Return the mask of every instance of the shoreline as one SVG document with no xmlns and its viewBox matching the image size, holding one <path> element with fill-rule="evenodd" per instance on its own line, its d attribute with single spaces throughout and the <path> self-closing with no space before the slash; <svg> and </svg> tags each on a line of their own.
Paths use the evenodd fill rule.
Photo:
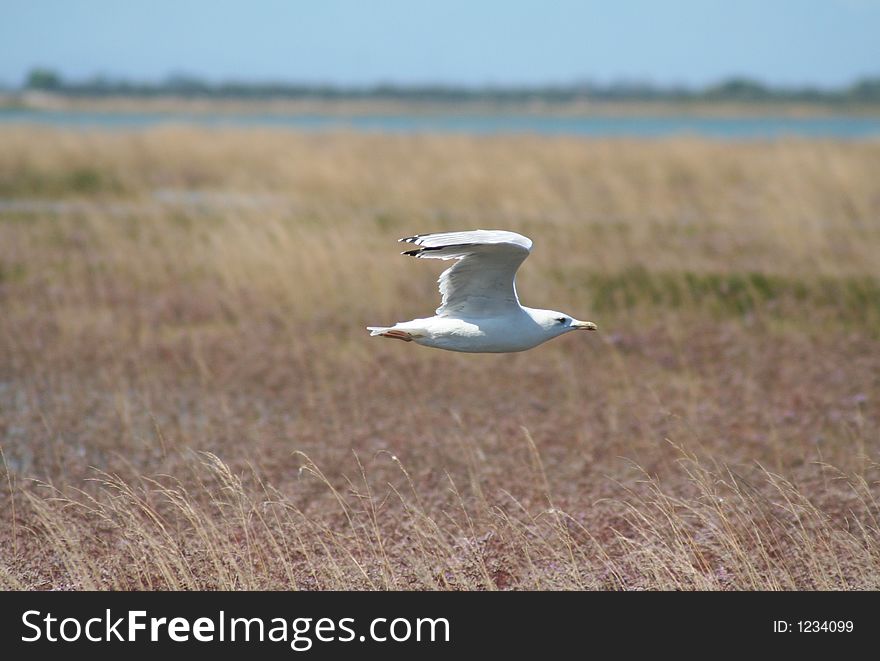
<svg viewBox="0 0 880 661">
<path fill-rule="evenodd" d="M 584 99 L 575 101 L 553 102 L 538 99 L 524 102 L 497 102 L 482 100 L 447 102 L 388 99 L 379 98 L 330 100 L 313 98 L 255 99 L 189 97 L 167 95 L 146 97 L 126 96 L 85 97 L 36 92 L 0 92 L 0 110 L 105 112 L 110 113 L 174 113 L 247 115 L 252 114 L 280 115 L 375 116 L 400 114 L 422 116 L 478 116 L 483 115 L 569 117 L 669 117 L 673 116 L 719 118 L 776 117 L 790 118 L 833 117 L 880 117 L 880 104 L 777 102 L 637 101 L 609 101 Z"/>
</svg>

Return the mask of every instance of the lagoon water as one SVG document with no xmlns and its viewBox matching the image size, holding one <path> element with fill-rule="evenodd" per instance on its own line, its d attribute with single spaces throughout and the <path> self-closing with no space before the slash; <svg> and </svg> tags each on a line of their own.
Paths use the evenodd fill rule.
<svg viewBox="0 0 880 661">
<path fill-rule="evenodd" d="M 384 133 L 453 133 L 479 135 L 502 134 L 568 135 L 598 137 L 661 137 L 679 135 L 692 135 L 724 139 L 769 139 L 790 136 L 853 139 L 880 138 L 880 116 L 846 116 L 794 117 L 777 116 L 711 117 L 684 115 L 663 115 L 613 116 L 609 115 L 561 116 L 534 114 L 472 113 L 400 114 L 297 114 L 146 112 L 51 111 L 24 109 L 2 109 L 0 113 L 0 124 L 25 124 L 80 128 L 138 129 L 167 124 L 179 124 L 218 127 L 277 127 L 308 131 L 351 130 Z"/>
</svg>

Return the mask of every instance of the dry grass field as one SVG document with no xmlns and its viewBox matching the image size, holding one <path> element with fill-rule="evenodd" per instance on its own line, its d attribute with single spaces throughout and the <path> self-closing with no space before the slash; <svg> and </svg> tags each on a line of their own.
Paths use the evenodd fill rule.
<svg viewBox="0 0 880 661">
<path fill-rule="evenodd" d="M 391 136 L 173 127 L 134 132 L 80 132 L 6 126 L 0 132 L 0 588 L 15 589 L 880 589 L 880 143 L 795 140 L 731 143 L 685 138 L 648 141 L 518 137 Z M 430 314 L 438 303 L 435 278 L 444 265 L 399 257 L 396 239 L 412 233 L 478 227 L 520 230 L 536 244 L 517 281 L 523 304 L 560 309 L 598 324 L 600 333 L 567 335 L 526 353 L 505 355 L 455 354 L 369 337 L 364 327 Z"/>
</svg>

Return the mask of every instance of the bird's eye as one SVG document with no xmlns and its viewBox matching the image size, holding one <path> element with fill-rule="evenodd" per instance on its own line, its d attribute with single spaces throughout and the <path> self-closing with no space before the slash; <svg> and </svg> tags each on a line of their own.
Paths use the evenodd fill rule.
<svg viewBox="0 0 880 661">
<path fill-rule="evenodd" d="M 557 319 L 555 320 L 561 324 L 565 324 L 567 322 L 567 318 L 565 317 L 558 317 L 560 318 L 555 318 Z"/>
</svg>

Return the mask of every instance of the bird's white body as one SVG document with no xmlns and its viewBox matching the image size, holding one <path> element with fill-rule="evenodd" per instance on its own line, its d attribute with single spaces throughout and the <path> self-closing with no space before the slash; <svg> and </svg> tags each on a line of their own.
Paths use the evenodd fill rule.
<svg viewBox="0 0 880 661">
<path fill-rule="evenodd" d="M 437 316 L 398 323 L 392 328 L 410 333 L 412 341 L 424 346 L 462 352 L 489 353 L 518 352 L 532 348 L 571 329 L 561 328 L 556 332 L 551 332 L 530 313 L 543 311 L 533 311 L 528 308 L 521 308 L 519 312 L 501 317 L 449 317 Z"/>
<path fill-rule="evenodd" d="M 368 327 L 372 335 L 412 341 L 425 346 L 460 352 L 485 353 L 500 353 L 524 351 L 572 330 L 595 330 L 595 323 L 579 321 L 557 311 L 521 307 L 516 293 L 515 273 L 530 252 L 533 243 L 527 237 L 511 232 L 496 230 L 476 230 L 472 231 L 421 235 L 400 239 L 423 247 L 403 253 L 414 257 L 458 260 L 454 266 L 444 271 L 439 280 L 442 303 L 433 317 L 401 322 L 389 327 Z"/>
</svg>

